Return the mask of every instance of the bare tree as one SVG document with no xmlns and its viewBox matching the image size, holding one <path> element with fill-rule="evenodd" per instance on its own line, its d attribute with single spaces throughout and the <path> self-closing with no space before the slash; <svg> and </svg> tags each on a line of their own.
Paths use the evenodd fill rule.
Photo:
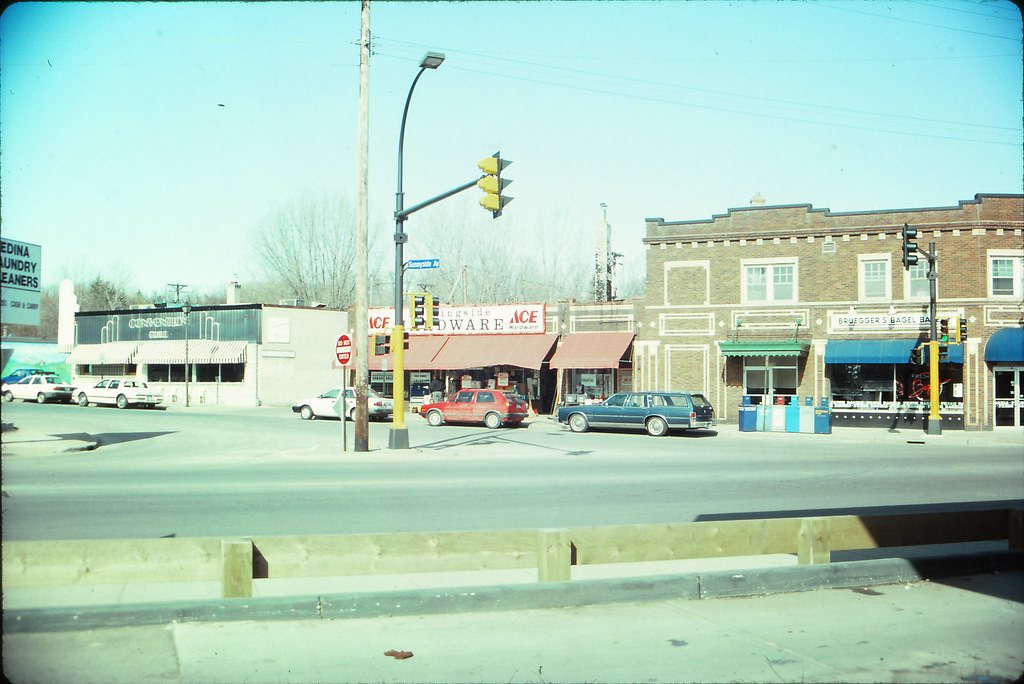
<svg viewBox="0 0 1024 684">
<path fill-rule="evenodd" d="M 344 307 L 353 304 L 355 287 L 354 276 L 355 222 L 353 209 L 345 200 L 322 193 L 318 195 L 308 194 L 286 203 L 265 217 L 255 228 L 253 247 L 256 260 L 266 279 L 280 281 L 292 298 L 321 302 L 333 307 Z"/>
</svg>

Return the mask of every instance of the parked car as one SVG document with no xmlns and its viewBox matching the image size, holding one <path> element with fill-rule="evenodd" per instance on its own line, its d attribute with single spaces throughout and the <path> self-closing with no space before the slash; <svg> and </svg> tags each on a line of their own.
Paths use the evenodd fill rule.
<svg viewBox="0 0 1024 684">
<path fill-rule="evenodd" d="M 17 382 L 3 384 L 2 393 L 3 400 L 8 402 L 18 399 L 29 401 L 35 401 L 40 404 L 51 400 L 55 401 L 68 402 L 72 400 L 74 387 L 64 381 L 56 375 L 33 375 L 22 376 Z"/>
<path fill-rule="evenodd" d="M 663 436 L 671 429 L 707 428 L 715 425 L 714 409 L 703 395 L 694 393 L 653 391 L 621 393 L 614 394 L 602 403 L 594 405 L 567 406 L 557 409 L 558 423 L 567 424 L 573 432 L 584 432 L 592 427 L 607 428 L 645 429 L 651 436 Z"/>
<path fill-rule="evenodd" d="M 292 406 L 292 411 L 299 414 L 301 418 L 308 420 L 319 417 L 340 418 L 336 408 L 341 388 L 333 388 L 314 398 L 298 400 Z M 393 412 L 393 401 L 384 397 L 371 388 L 367 397 L 368 415 L 370 419 L 386 420 Z M 348 420 L 355 420 L 355 388 L 346 388 L 345 395 L 345 413 Z"/>
<path fill-rule="evenodd" d="M 87 406 L 91 403 L 100 404 L 112 404 L 122 409 L 132 406 L 155 407 L 164 401 L 161 393 L 149 388 L 146 382 L 134 379 L 123 379 L 112 378 L 102 380 L 90 387 L 75 389 L 76 402 L 81 406 Z"/>
<path fill-rule="evenodd" d="M 48 375 L 52 374 L 51 371 L 39 368 L 21 368 L 15 370 L 10 374 L 2 378 L 2 383 L 11 384 L 19 382 L 22 378 L 33 375 Z"/>
<path fill-rule="evenodd" d="M 418 413 L 424 417 L 430 426 L 437 426 L 447 422 L 481 422 L 489 428 L 497 428 L 503 425 L 518 425 L 528 416 L 529 406 L 523 398 L 514 393 L 488 389 L 463 389 L 456 392 L 445 401 L 423 404 Z"/>
</svg>

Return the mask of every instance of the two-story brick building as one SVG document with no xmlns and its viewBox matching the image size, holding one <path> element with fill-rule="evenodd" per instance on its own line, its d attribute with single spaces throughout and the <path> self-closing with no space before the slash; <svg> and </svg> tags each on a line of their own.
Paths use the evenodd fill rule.
<svg viewBox="0 0 1024 684">
<path fill-rule="evenodd" d="M 1024 427 L 1024 195 L 981 194 L 950 207 L 835 212 L 806 205 L 767 206 L 759 201 L 704 220 L 672 221 L 652 217 L 646 221 L 647 291 L 634 345 L 634 383 L 638 388 L 685 389 L 704 392 L 715 404 L 720 420 L 734 421 L 745 395 L 754 403 L 812 399 L 815 406 L 828 399 L 836 424 L 886 427 L 923 424 L 928 412 L 928 366 L 911 363 L 911 351 L 930 334 L 928 258 L 906 271 L 902 262 L 902 230 L 905 223 L 918 230 L 917 242 L 923 252 L 934 242 L 937 258 L 937 318 L 965 318 L 969 329 L 965 344 L 949 346 L 949 358 L 940 364 L 940 410 L 945 428 Z"/>
</svg>

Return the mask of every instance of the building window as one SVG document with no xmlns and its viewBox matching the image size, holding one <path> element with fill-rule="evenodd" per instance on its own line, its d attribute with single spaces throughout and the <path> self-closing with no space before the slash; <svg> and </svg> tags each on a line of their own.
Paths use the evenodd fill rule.
<svg viewBox="0 0 1024 684">
<path fill-rule="evenodd" d="M 783 357 L 753 356 L 744 358 L 744 394 L 751 396 L 751 404 L 772 403 L 774 397 L 783 396 L 793 396 L 797 394 L 798 382 L 798 359 L 794 357 Z"/>
<path fill-rule="evenodd" d="M 891 298 L 889 270 L 890 262 L 889 255 L 860 255 L 859 260 L 860 273 L 859 284 L 859 300 L 887 300 Z"/>
<path fill-rule="evenodd" d="M 745 303 L 762 303 L 795 302 L 797 289 L 796 261 L 780 263 L 767 260 L 744 260 L 743 265 L 744 272 L 742 298 Z"/>
<path fill-rule="evenodd" d="M 193 372 L 190 381 L 204 383 L 214 383 L 243 382 L 245 363 L 235 364 L 189 364 Z M 185 364 L 148 364 L 147 369 L 147 379 L 149 383 L 185 382 Z"/>
<path fill-rule="evenodd" d="M 930 295 L 930 291 L 929 282 L 927 277 L 929 268 L 927 261 L 912 266 L 906 271 L 905 278 L 905 298 L 910 299 L 928 299 Z"/>
<path fill-rule="evenodd" d="M 997 297 L 1009 297 L 1018 298 L 1024 295 L 1024 257 L 1015 255 L 1011 253 L 990 255 L 989 267 L 990 276 L 989 280 L 990 296 Z"/>
</svg>

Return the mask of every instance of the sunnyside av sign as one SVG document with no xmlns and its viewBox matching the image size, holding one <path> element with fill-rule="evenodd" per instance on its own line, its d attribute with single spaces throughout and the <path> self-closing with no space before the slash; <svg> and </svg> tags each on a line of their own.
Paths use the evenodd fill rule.
<svg viewBox="0 0 1024 684">
<path fill-rule="evenodd" d="M 0 256 L 2 256 L 2 270 L 0 270 L 0 284 L 2 284 L 2 304 L 0 315 L 5 324 L 39 325 L 40 321 L 41 247 L 38 245 L 0 238 Z"/>
</svg>

